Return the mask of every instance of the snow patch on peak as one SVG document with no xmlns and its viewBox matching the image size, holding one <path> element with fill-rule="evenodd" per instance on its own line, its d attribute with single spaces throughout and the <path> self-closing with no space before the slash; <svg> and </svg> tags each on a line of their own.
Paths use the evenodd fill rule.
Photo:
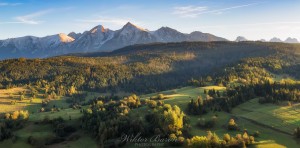
<svg viewBox="0 0 300 148">
<path fill-rule="evenodd" d="M 61 42 L 66 43 L 73 42 L 75 39 L 63 33 L 59 33 L 61 34 L 58 34 L 60 41 Z"/>
<path fill-rule="evenodd" d="M 148 30 L 133 24 L 130 22 L 129 22 L 121 29 L 124 30 L 135 30 L 144 31 L 148 32 Z"/>
<path fill-rule="evenodd" d="M 91 33 L 103 32 L 107 32 L 108 29 L 105 29 L 104 26 L 100 25 L 97 26 L 90 30 Z"/>
<path fill-rule="evenodd" d="M 155 32 L 162 32 L 169 33 L 171 32 L 176 33 L 180 33 L 180 32 L 172 28 L 168 27 L 162 27 Z"/>
</svg>

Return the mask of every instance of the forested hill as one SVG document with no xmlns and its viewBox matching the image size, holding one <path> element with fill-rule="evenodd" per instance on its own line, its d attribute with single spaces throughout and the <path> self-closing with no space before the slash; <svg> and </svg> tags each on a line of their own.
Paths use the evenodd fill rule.
<svg viewBox="0 0 300 148">
<path fill-rule="evenodd" d="M 129 46 L 112 52 L 104 53 L 98 53 L 80 54 L 42 59 L 28 59 L 22 58 L 18 59 L 6 60 L 0 62 L 0 87 L 4 88 L 15 85 L 34 84 L 48 89 L 58 94 L 63 95 L 68 93 L 70 89 L 83 90 L 112 91 L 122 91 L 142 93 L 146 93 L 173 88 L 185 85 L 192 78 L 207 75 L 214 75 L 215 73 L 223 70 L 225 66 L 239 63 L 243 58 L 253 58 L 264 57 L 264 59 L 277 60 L 286 62 L 279 62 L 281 70 L 286 69 L 295 69 L 299 68 L 299 61 L 300 45 L 296 44 L 272 43 L 252 42 L 183 42 L 181 43 L 161 43 L 154 44 Z M 264 67 L 267 63 L 261 63 L 260 66 Z"/>
<path fill-rule="evenodd" d="M 242 52 L 244 49 L 251 50 L 250 48 L 254 48 L 256 49 L 260 48 L 264 50 L 270 49 L 274 49 L 276 51 L 281 51 L 288 52 L 293 54 L 298 52 L 299 55 L 300 49 L 300 44 L 273 43 L 267 42 L 253 42 L 249 41 L 241 42 L 217 41 L 215 42 L 189 42 L 167 43 L 162 43 L 140 44 L 128 46 L 111 52 L 100 52 L 80 53 L 76 53 L 65 55 L 66 56 L 90 57 L 99 57 L 112 56 L 132 54 L 136 54 L 137 52 L 158 53 L 167 53 L 177 51 L 175 52 L 181 51 L 179 52 L 187 51 L 191 51 L 189 50 L 195 51 L 211 49 L 215 49 L 220 50 L 222 49 L 227 50 L 230 48 L 237 48 Z"/>
</svg>

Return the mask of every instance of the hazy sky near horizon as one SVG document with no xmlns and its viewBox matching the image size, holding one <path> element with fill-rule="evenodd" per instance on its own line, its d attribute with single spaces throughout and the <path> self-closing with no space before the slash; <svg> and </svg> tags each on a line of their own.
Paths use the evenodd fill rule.
<svg viewBox="0 0 300 148">
<path fill-rule="evenodd" d="M 130 22 L 148 30 L 155 30 L 163 26 L 167 26 L 175 29 L 181 32 L 188 33 L 195 31 L 199 31 L 209 33 L 232 40 L 239 36 L 243 36 L 252 40 L 256 40 L 264 38 L 268 40 L 273 37 L 278 37 L 284 40 L 288 37 L 293 37 L 300 40 L 300 0 L 126 0 L 128 1 L 120 0 L 0 0 L 0 39 L 19 37 L 29 35 L 38 36 L 40 37 L 59 33 L 82 32 L 89 30 L 95 26 L 100 24 L 107 28 L 114 30 L 119 29 L 128 22 Z"/>
</svg>

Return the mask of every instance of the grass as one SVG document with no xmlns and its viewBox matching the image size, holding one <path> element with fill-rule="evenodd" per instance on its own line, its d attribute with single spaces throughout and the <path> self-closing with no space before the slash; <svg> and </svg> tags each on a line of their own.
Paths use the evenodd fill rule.
<svg viewBox="0 0 300 148">
<path fill-rule="evenodd" d="M 24 128 L 13 132 L 17 137 L 17 141 L 10 139 L 0 142 L 0 147 L 18 148 L 20 147 L 24 148 L 28 148 L 33 147 L 27 143 L 28 136 L 32 136 L 42 141 L 50 137 L 54 137 L 53 127 L 48 124 L 44 125 L 40 124 L 35 124 L 35 122 L 40 121 L 47 117 L 50 119 L 61 117 L 69 123 L 67 124 L 79 124 L 78 120 L 82 115 L 79 110 L 75 110 L 69 107 L 69 105 L 66 101 L 66 97 L 60 97 L 57 99 L 49 101 L 48 107 L 55 105 L 60 108 L 65 108 L 57 112 L 39 112 L 39 110 L 42 106 L 41 104 L 43 99 L 44 99 L 42 94 L 38 94 L 35 99 L 31 101 L 29 100 L 30 96 L 29 94 L 30 90 L 24 87 L 18 87 L 20 88 L 4 89 L 0 89 L 0 113 L 11 112 L 18 110 L 27 110 L 31 113 L 29 119 Z M 80 135 L 79 139 L 72 141 L 68 141 L 56 144 L 49 147 L 79 147 L 85 147 L 85 146 L 93 148 L 97 146 L 96 142 L 89 135 L 85 133 L 81 130 L 79 130 L 78 133 Z M 87 102 L 92 99 L 100 95 L 99 93 L 89 92 L 85 102 Z M 25 99 L 21 101 L 19 100 L 21 92 L 25 92 Z M 12 105 L 10 101 L 16 101 L 16 104 Z"/>
<path fill-rule="evenodd" d="M 233 109 L 233 113 L 250 120 L 256 121 L 266 126 L 285 132 L 292 134 L 295 128 L 299 126 L 300 126 L 300 104 L 296 104 L 292 106 L 281 106 L 270 104 L 260 104 L 258 103 L 258 99 L 253 99 Z"/>
<path fill-rule="evenodd" d="M 274 127 L 280 128 L 281 126 L 285 130 L 292 132 L 295 126 L 299 126 L 300 114 L 298 113 L 300 105 L 296 105 L 293 107 L 282 107 L 271 104 L 267 104 L 261 105 L 257 103 L 257 99 L 254 99 L 239 106 L 234 109 L 232 113 L 221 112 L 209 113 L 205 115 L 201 116 L 195 116 L 187 115 L 190 119 L 191 123 L 191 134 L 201 136 L 206 135 L 207 130 L 214 132 L 222 138 L 224 133 L 228 133 L 232 136 L 242 132 L 234 131 L 228 131 L 225 126 L 228 122 L 230 118 L 234 118 L 241 129 L 247 129 L 251 134 L 258 130 L 261 134 L 260 137 L 256 138 L 256 141 L 261 141 L 252 147 L 262 148 L 285 147 L 300 147 L 300 146 L 292 136 L 281 132 L 275 129 L 266 127 L 267 126 L 263 125 L 268 123 Z M 183 110 L 181 111 L 186 111 L 187 105 L 191 98 L 195 98 L 200 95 L 205 98 L 204 89 L 213 89 L 222 91 L 226 88 L 215 86 L 210 86 L 208 87 L 186 87 L 179 89 L 170 90 L 157 93 L 154 93 L 142 96 L 142 99 L 148 99 L 152 96 L 155 96 L 159 94 L 164 94 L 168 99 L 163 100 L 165 103 L 178 106 Z M 196 125 L 200 118 L 210 119 L 213 115 L 217 115 L 218 117 L 217 125 L 211 129 L 199 129 Z M 146 114 L 148 110 L 144 107 L 137 110 L 137 112 L 133 112 L 134 116 L 138 117 L 142 114 Z M 248 120 L 248 118 L 254 120 L 259 122 L 252 122 Z"/>
<path fill-rule="evenodd" d="M 32 101 L 30 101 L 31 95 L 29 94 L 30 90 L 24 87 L 17 87 L 19 88 L 5 89 L 0 89 L 0 113 L 12 112 L 18 110 L 27 110 L 32 114 L 38 113 L 39 111 L 42 107 L 42 101 L 46 99 L 44 97 L 41 93 L 36 96 Z M 57 108 L 61 108 L 65 109 L 70 107 L 66 100 L 70 97 L 59 96 L 57 99 L 51 99 L 46 108 L 50 108 L 55 105 Z M 109 93 L 105 93 L 87 92 L 88 95 L 82 103 L 86 103 L 90 100 L 102 95 L 110 95 Z M 25 95 L 25 99 L 21 101 L 19 100 L 21 91 L 22 92 L 26 92 Z M 11 104 L 11 101 L 16 101 L 16 104 Z M 127 94 L 123 92 L 115 95 Z"/>
<path fill-rule="evenodd" d="M 278 106 L 271 104 L 266 104 L 262 105 L 257 102 L 256 98 L 233 109 L 232 113 L 220 112 L 211 112 L 202 116 L 194 116 L 188 115 L 191 122 L 191 127 L 190 134 L 201 136 L 206 135 L 207 130 L 214 132 L 222 139 L 224 133 L 228 133 L 232 136 L 242 132 L 236 131 L 229 131 L 225 128 L 230 118 L 234 118 L 241 129 L 247 129 L 251 133 L 258 131 L 262 134 L 255 141 L 260 141 L 251 147 L 255 148 L 284 147 L 299 147 L 300 145 L 293 139 L 292 135 L 287 134 L 279 131 L 279 129 L 291 133 L 294 128 L 300 124 L 300 105 L 297 104 L 291 107 L 283 106 Z M 26 143 L 27 137 L 31 135 L 36 137 L 45 138 L 53 135 L 52 128 L 47 125 L 35 125 L 34 122 L 42 120 L 46 117 L 53 118 L 62 117 L 69 122 L 75 124 L 81 116 L 80 110 L 75 110 L 70 108 L 68 109 L 64 109 L 59 112 L 30 113 L 28 125 L 24 128 L 15 132 L 19 137 L 16 143 L 13 143 L 12 140 L 6 140 L 0 143 L 0 147 L 31 147 Z M 210 86 L 208 87 L 186 87 L 141 96 L 141 99 L 148 99 L 153 96 L 157 96 L 159 94 L 163 94 L 167 99 L 164 100 L 165 103 L 179 106 L 185 113 L 188 103 L 192 98 L 196 98 L 199 96 L 205 97 L 204 90 L 214 89 L 216 90 L 223 91 L 227 88 L 215 86 Z M 80 138 L 74 141 L 67 141 L 50 146 L 51 147 L 97 147 L 96 142 L 86 133 L 79 130 Z M 22 109 L 27 108 L 32 111 L 40 108 L 41 98 L 39 98 L 31 102 L 26 103 L 27 99 L 14 106 L 12 105 L 6 105 L 0 104 L 0 112 L 17 109 L 18 108 Z M 215 115 L 218 115 L 217 123 L 215 127 L 211 129 L 199 129 L 196 125 L 201 118 L 208 119 Z M 21 88 L 10 90 L 0 90 L 0 96 L 1 102 L 10 102 L 11 99 L 8 99 L 9 93 L 18 94 L 18 91 L 25 91 Z M 151 110 L 146 106 L 131 111 L 129 115 L 132 118 L 141 118 Z M 58 100 L 54 100 L 52 103 L 58 105 L 68 105 L 63 98 Z M 104 95 L 106 94 L 92 93 L 88 93 L 87 101 L 100 95 Z M 70 115 L 72 120 L 70 122 L 69 120 Z"/>
<path fill-rule="evenodd" d="M 34 137 L 40 141 L 45 141 L 50 137 L 54 137 L 55 135 L 53 132 L 53 128 L 48 124 L 44 125 L 40 124 L 34 124 L 33 122 L 29 122 L 25 127 L 21 129 L 14 132 L 18 137 L 16 141 L 14 142 L 10 139 L 0 142 L 0 147 L 18 148 L 22 147 L 23 148 L 31 148 L 32 146 L 27 143 L 27 140 L 29 136 L 33 136 Z M 79 138 L 74 140 L 66 141 L 56 144 L 48 146 L 46 147 L 61 148 L 69 147 L 72 148 L 80 148 L 84 147 L 93 148 L 97 148 L 97 144 L 95 140 L 87 133 L 86 133 L 82 130 L 80 129 L 75 133 L 72 135 L 79 135 Z M 70 124 L 79 124 L 78 120 L 72 119 L 72 121 L 67 123 Z"/>
<path fill-rule="evenodd" d="M 189 103 L 193 97 L 193 99 L 195 99 L 199 96 L 201 96 L 204 98 L 206 97 L 204 93 L 204 90 L 209 90 L 213 89 L 217 90 L 222 91 L 226 89 L 225 87 L 213 86 L 209 86 L 207 87 L 184 87 L 179 89 L 175 89 L 166 91 L 161 91 L 163 92 L 149 94 L 141 96 L 142 99 L 148 99 L 153 96 L 157 96 L 158 94 L 162 94 L 169 99 L 165 99 L 164 102 L 167 104 L 176 105 L 180 107 L 181 109 L 181 110 L 185 111 L 187 107 L 187 103 Z"/>
<path fill-rule="evenodd" d="M 15 105 L 11 105 L 11 101 L 19 100 L 17 99 L 19 96 L 18 94 L 21 92 L 26 91 L 28 90 L 24 88 L 14 88 L 10 89 L 0 89 L 0 113 L 16 111 L 14 110 L 20 110 L 24 108 L 27 104 L 25 103 L 19 103 L 19 102 Z"/>
<path fill-rule="evenodd" d="M 16 87 L 18 88 L 4 89 L 0 89 L 0 113 L 12 112 L 18 110 L 27 110 L 31 113 L 35 113 L 40 111 L 39 110 L 43 107 L 41 105 L 43 100 L 45 99 L 43 96 L 43 94 L 39 94 L 31 101 L 30 102 L 31 95 L 29 94 L 30 90 L 24 87 Z M 51 106 L 55 105 L 60 108 L 68 108 L 69 106 L 70 105 L 66 102 L 66 98 L 68 97 L 58 97 L 58 99 L 53 100 L 52 99 L 48 105 L 49 107 L 53 107 Z M 21 91 L 22 92 L 26 92 L 24 96 L 25 96 L 25 99 L 21 101 L 19 100 Z M 15 104 L 11 104 L 12 101 L 16 101 L 16 103 Z"/>
<path fill-rule="evenodd" d="M 65 120 L 69 120 L 70 115 L 71 116 L 71 120 L 79 119 L 82 115 L 80 112 L 80 110 L 77 110 L 69 108 L 70 109 L 65 109 L 58 112 L 47 112 L 31 114 L 30 115 L 29 121 L 38 121 L 42 120 L 46 117 L 48 117 L 50 119 L 61 117 Z"/>
<path fill-rule="evenodd" d="M 268 141 L 264 141 L 257 143 L 253 146 L 251 147 L 256 148 L 286 148 L 286 146 L 279 144 L 278 144 L 274 141 L 270 140 Z"/>
</svg>

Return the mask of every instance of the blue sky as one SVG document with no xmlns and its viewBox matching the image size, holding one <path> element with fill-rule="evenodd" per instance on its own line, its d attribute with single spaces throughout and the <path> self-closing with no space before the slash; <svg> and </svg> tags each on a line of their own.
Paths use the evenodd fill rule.
<svg viewBox="0 0 300 148">
<path fill-rule="evenodd" d="M 121 28 L 125 23 L 129 21 L 141 27 L 151 30 L 155 30 L 163 26 L 167 26 L 178 30 L 185 33 L 189 33 L 193 31 L 199 31 L 211 33 L 228 39 L 233 40 L 240 35 L 253 40 L 264 38 L 269 39 L 276 36 L 282 39 L 289 37 L 294 37 L 300 40 L 300 0 L 126 0 L 31 0 L 0 0 L 0 39 L 4 39 L 29 35 L 40 36 L 50 35 L 59 33 L 80 32 L 88 30 L 97 25 L 101 24 L 108 28 L 115 30 Z"/>
</svg>

